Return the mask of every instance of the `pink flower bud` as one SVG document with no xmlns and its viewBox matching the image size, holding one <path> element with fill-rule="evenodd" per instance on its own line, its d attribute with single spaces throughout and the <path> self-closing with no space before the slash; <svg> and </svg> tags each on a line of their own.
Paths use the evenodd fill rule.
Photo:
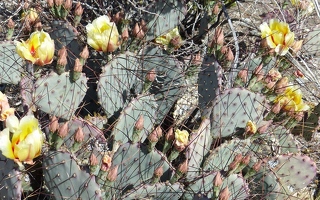
<svg viewBox="0 0 320 200">
<path fill-rule="evenodd" d="M 185 173 L 188 171 L 188 159 L 185 160 L 185 161 L 178 166 L 178 171 L 184 174 Z"/>
<path fill-rule="evenodd" d="M 219 198 L 217 199 L 222 200 L 229 200 L 230 194 L 228 187 L 227 185 L 223 190 L 220 191 Z"/>
<path fill-rule="evenodd" d="M 215 34 L 213 40 L 211 44 L 211 47 L 214 47 L 216 44 L 220 46 L 223 46 L 224 42 L 224 34 L 223 30 L 220 26 L 215 29 Z"/>
<path fill-rule="evenodd" d="M 118 12 L 113 16 L 112 20 L 114 20 L 112 21 L 118 24 L 119 23 L 123 20 L 124 16 L 124 13 L 122 12 Z"/>
<path fill-rule="evenodd" d="M 254 164 L 252 168 L 254 171 L 258 172 L 260 169 L 263 161 L 261 160 L 260 160 Z"/>
<path fill-rule="evenodd" d="M 66 10 L 71 10 L 72 6 L 72 0 L 65 0 L 64 7 Z"/>
<path fill-rule="evenodd" d="M 80 57 L 86 60 L 87 58 L 88 60 L 89 54 L 89 53 L 87 45 L 82 49 L 84 50 L 80 53 Z"/>
<path fill-rule="evenodd" d="M 156 126 L 158 127 L 154 130 L 156 133 L 158 138 L 161 138 L 163 134 L 162 128 L 160 126 Z"/>
<path fill-rule="evenodd" d="M 49 126 L 49 130 L 53 133 L 57 131 L 59 129 L 59 125 L 58 120 L 55 116 L 52 116 L 50 122 Z"/>
<path fill-rule="evenodd" d="M 9 18 L 7 25 L 8 28 L 10 29 L 14 29 L 15 25 L 14 20 L 13 22 L 12 18 Z"/>
<path fill-rule="evenodd" d="M 300 70 L 296 70 L 294 73 L 296 77 L 303 78 L 304 76 L 304 75 Z"/>
<path fill-rule="evenodd" d="M 61 66 L 66 66 L 67 64 L 67 52 L 66 47 L 61 48 L 58 52 L 58 57 L 57 64 Z"/>
<path fill-rule="evenodd" d="M 213 8 L 213 12 L 212 10 L 213 14 L 218 15 L 220 11 L 220 3 L 216 3 Z"/>
<path fill-rule="evenodd" d="M 68 121 L 66 122 L 61 126 L 59 127 L 58 134 L 61 138 L 65 138 L 68 134 L 69 128 L 68 129 L 68 124 L 69 122 Z"/>
<path fill-rule="evenodd" d="M 272 120 L 265 122 L 264 124 L 259 127 L 257 131 L 259 131 L 257 132 L 261 134 L 265 133 L 271 124 L 272 122 Z"/>
<path fill-rule="evenodd" d="M 242 81 L 243 82 L 245 82 L 243 83 L 247 82 L 248 76 L 248 69 L 243 69 L 239 71 L 238 76 Z"/>
<path fill-rule="evenodd" d="M 144 120 L 143 115 L 140 115 L 136 123 L 135 124 L 135 129 L 138 130 L 143 130 L 144 126 Z"/>
<path fill-rule="evenodd" d="M 114 166 L 112 167 L 111 167 L 107 176 L 107 179 L 112 182 L 114 182 L 117 178 L 117 176 L 118 166 Z"/>
<path fill-rule="evenodd" d="M 156 78 L 156 71 L 154 67 L 153 69 L 148 72 L 146 76 L 146 79 L 151 82 L 153 82 Z"/>
<path fill-rule="evenodd" d="M 83 13 L 83 9 L 80 2 L 79 1 L 76 5 L 74 12 L 76 16 L 81 16 Z"/>
<path fill-rule="evenodd" d="M 83 66 L 78 58 L 75 60 L 74 69 L 74 71 L 77 72 L 82 72 Z"/>
<path fill-rule="evenodd" d="M 129 35 L 128 28 L 124 28 L 124 29 L 121 35 L 123 41 L 127 41 L 129 37 Z"/>
<path fill-rule="evenodd" d="M 57 6 L 61 6 L 63 2 L 63 0 L 54 0 L 55 5 Z"/>
<path fill-rule="evenodd" d="M 138 23 L 136 23 L 132 33 L 134 37 L 138 38 L 139 39 L 143 39 L 145 35 L 144 31 L 142 30 Z"/>
<path fill-rule="evenodd" d="M 163 175 L 163 166 L 159 166 L 159 167 L 155 169 L 154 173 L 154 177 L 159 178 Z"/>
<path fill-rule="evenodd" d="M 173 133 L 173 129 L 174 128 L 170 127 L 165 136 L 166 141 L 173 141 L 175 138 L 174 131 Z"/>
<path fill-rule="evenodd" d="M 279 100 L 278 102 L 273 105 L 271 109 L 271 110 L 274 114 L 278 114 L 280 112 L 281 108 L 281 105 Z"/>
<path fill-rule="evenodd" d="M 158 142 L 158 136 L 155 130 L 153 131 L 149 134 L 148 138 L 150 142 Z"/>
<path fill-rule="evenodd" d="M 147 26 L 146 22 L 142 19 L 141 18 L 140 25 L 143 32 L 147 32 Z"/>
<path fill-rule="evenodd" d="M 221 186 L 223 181 L 222 180 L 220 171 L 218 171 L 214 179 L 214 184 L 213 182 L 214 186 L 215 187 L 220 187 Z"/>
<path fill-rule="evenodd" d="M 90 159 L 90 165 L 93 166 L 98 165 L 99 162 L 98 161 L 97 157 L 93 154 L 91 154 Z"/>
<path fill-rule="evenodd" d="M 276 83 L 274 87 L 275 87 L 275 92 L 276 94 L 280 94 L 284 92 L 285 92 L 286 88 L 287 88 L 288 84 L 289 81 L 287 77 L 282 77 L 284 78 L 279 79 Z"/>
<path fill-rule="evenodd" d="M 226 60 L 231 61 L 235 60 L 234 59 L 234 55 L 230 47 L 228 48 L 228 52 L 226 56 Z"/>
<path fill-rule="evenodd" d="M 222 54 L 227 54 L 228 52 L 228 47 L 224 45 L 225 46 L 222 46 L 220 51 L 221 51 Z"/>
<path fill-rule="evenodd" d="M 246 156 L 242 158 L 241 163 L 244 165 L 248 165 L 250 161 L 251 156 L 249 154 L 247 155 Z"/>
<path fill-rule="evenodd" d="M 79 143 L 82 142 L 83 142 L 84 138 L 84 134 L 82 129 L 83 128 L 79 127 L 78 128 L 76 131 L 75 135 L 74 136 L 74 140 Z"/>
<path fill-rule="evenodd" d="M 52 0 L 47 0 L 47 4 L 49 8 L 52 8 L 54 5 L 54 1 Z"/>
</svg>

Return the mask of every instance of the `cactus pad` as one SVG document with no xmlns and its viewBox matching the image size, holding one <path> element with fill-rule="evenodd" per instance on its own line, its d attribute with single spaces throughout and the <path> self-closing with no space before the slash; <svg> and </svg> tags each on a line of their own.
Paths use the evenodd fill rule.
<svg viewBox="0 0 320 200">
<path fill-rule="evenodd" d="M 22 60 L 20 56 L 16 53 L 15 46 L 13 42 L 1 42 L 0 45 L 0 84 L 18 84 L 21 78 L 21 75 L 22 67 L 24 64 L 24 60 Z"/>
<path fill-rule="evenodd" d="M 73 116 L 78 107 L 86 93 L 87 89 L 87 80 L 84 74 L 81 75 L 79 79 L 75 82 L 70 81 L 70 76 L 68 71 L 60 75 L 52 72 L 48 75 L 44 77 L 40 78 L 36 81 L 35 86 L 34 102 L 39 108 L 41 110 L 45 112 L 68 120 Z"/>
</svg>

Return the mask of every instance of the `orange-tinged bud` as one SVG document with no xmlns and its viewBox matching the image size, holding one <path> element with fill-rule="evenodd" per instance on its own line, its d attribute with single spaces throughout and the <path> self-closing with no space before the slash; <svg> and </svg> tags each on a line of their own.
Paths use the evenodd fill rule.
<svg viewBox="0 0 320 200">
<path fill-rule="evenodd" d="M 83 142 L 84 138 L 84 134 L 82 128 L 80 127 L 78 127 L 74 136 L 74 140 L 79 143 L 82 142 Z"/>
<path fill-rule="evenodd" d="M 58 130 L 58 134 L 61 138 L 65 138 L 68 134 L 69 130 L 68 125 L 69 122 L 68 121 L 66 122 L 61 126 L 60 126 Z"/>
<path fill-rule="evenodd" d="M 159 166 L 159 167 L 155 169 L 154 173 L 154 177 L 159 178 L 163 175 L 163 166 Z"/>
<path fill-rule="evenodd" d="M 84 59 L 88 59 L 89 55 L 89 51 L 87 45 L 82 49 L 84 50 L 80 53 L 80 57 Z"/>
<path fill-rule="evenodd" d="M 271 110 L 274 114 L 278 114 L 280 112 L 281 108 L 281 105 L 279 100 L 278 102 L 273 105 L 271 109 Z"/>
<path fill-rule="evenodd" d="M 127 41 L 129 37 L 129 35 L 128 28 L 125 28 L 122 33 L 121 36 L 123 41 Z"/>
<path fill-rule="evenodd" d="M 98 165 L 99 162 L 98 161 L 97 157 L 93 154 L 91 154 L 90 159 L 90 165 L 93 166 Z"/>
<path fill-rule="evenodd" d="M 10 29 L 14 29 L 15 25 L 14 20 L 13 22 L 12 18 L 9 18 L 7 25 L 8 28 Z"/>
<path fill-rule="evenodd" d="M 49 8 L 52 8 L 54 5 L 54 1 L 52 0 L 47 0 L 47 4 Z"/>
<path fill-rule="evenodd" d="M 146 79 L 151 82 L 153 82 L 156 78 L 156 71 L 154 67 L 153 69 L 148 72 L 146 76 Z"/>
<path fill-rule="evenodd" d="M 244 165 L 248 165 L 250 161 L 251 156 L 249 154 L 247 155 L 246 156 L 242 158 L 241 163 Z"/>
<path fill-rule="evenodd" d="M 252 168 L 254 171 L 258 172 L 260 169 L 263 161 L 261 160 L 260 160 L 254 164 Z"/>
<path fill-rule="evenodd" d="M 166 141 L 173 141 L 175 138 L 175 136 L 173 132 L 173 128 L 171 127 L 170 127 L 165 136 Z"/>
<path fill-rule="evenodd" d="M 217 44 L 218 45 L 223 46 L 224 42 L 224 34 L 223 30 L 220 26 L 215 29 L 215 33 L 211 46 L 212 47 Z"/>
<path fill-rule="evenodd" d="M 138 38 L 139 39 L 143 39 L 145 35 L 144 31 L 142 29 L 139 25 L 140 24 L 136 23 L 132 33 L 134 37 Z"/>
<path fill-rule="evenodd" d="M 135 129 L 138 130 L 143 130 L 144 126 L 144 119 L 143 115 L 140 115 L 136 123 L 135 124 Z"/>
<path fill-rule="evenodd" d="M 147 32 L 147 26 L 146 22 L 142 19 L 141 18 L 140 25 L 143 32 Z"/>
<path fill-rule="evenodd" d="M 238 76 L 242 81 L 243 82 L 245 82 L 243 83 L 247 82 L 248 76 L 248 69 L 243 69 L 239 71 Z"/>
<path fill-rule="evenodd" d="M 231 61 L 235 60 L 234 59 L 234 55 L 230 47 L 228 47 L 228 52 L 226 56 L 226 60 Z"/>
<path fill-rule="evenodd" d="M 54 0 L 54 4 L 57 6 L 61 6 L 63 4 L 63 0 Z"/>
<path fill-rule="evenodd" d="M 82 72 L 83 66 L 78 58 L 75 60 L 74 69 L 74 71 L 77 72 Z"/>
<path fill-rule="evenodd" d="M 185 173 L 188 171 L 188 159 L 185 160 L 185 161 L 178 166 L 178 171 L 184 174 Z"/>
<path fill-rule="evenodd" d="M 74 12 L 76 16 L 81 16 L 83 13 L 83 9 L 80 2 L 79 1 L 76 5 Z"/>
<path fill-rule="evenodd" d="M 58 119 L 54 116 L 52 116 L 50 120 L 49 129 L 52 133 L 56 132 L 59 128 L 59 126 Z"/>
<path fill-rule="evenodd" d="M 157 134 L 155 130 L 153 131 L 149 134 L 148 138 L 150 142 L 158 142 L 158 138 L 159 139 Z"/>
<path fill-rule="evenodd" d="M 230 193 L 227 185 L 224 189 L 222 189 L 219 195 L 219 200 L 229 200 L 230 196 Z"/>
<path fill-rule="evenodd" d="M 67 10 L 71 10 L 72 6 L 72 0 L 65 0 L 64 4 L 64 8 Z"/>
<path fill-rule="evenodd" d="M 222 180 L 220 171 L 218 171 L 214 179 L 214 184 L 213 182 L 214 186 L 215 187 L 220 187 L 221 186 L 223 181 Z"/>
<path fill-rule="evenodd" d="M 110 168 L 107 178 L 109 181 L 114 182 L 117 178 L 117 176 L 118 166 L 114 166 Z"/>
<path fill-rule="evenodd" d="M 218 15 L 220 11 L 220 3 L 216 3 L 213 8 L 213 14 Z"/>
<path fill-rule="evenodd" d="M 303 78 L 304 76 L 304 75 L 300 70 L 296 70 L 294 73 L 296 77 Z"/>
</svg>

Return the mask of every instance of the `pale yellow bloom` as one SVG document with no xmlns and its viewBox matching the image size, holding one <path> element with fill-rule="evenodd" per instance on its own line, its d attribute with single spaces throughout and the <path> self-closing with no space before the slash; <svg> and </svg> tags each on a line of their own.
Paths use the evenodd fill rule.
<svg viewBox="0 0 320 200">
<path fill-rule="evenodd" d="M 6 123 L 6 128 L 0 134 L 0 149 L 3 155 L 8 158 L 13 160 L 19 164 L 20 166 L 22 162 L 24 162 L 29 164 L 33 164 L 33 159 L 40 155 L 43 142 L 44 139 L 41 131 L 39 127 L 38 120 L 33 116 L 27 116 L 23 117 L 20 121 L 16 116 L 12 115 L 7 118 Z M 12 137 L 10 136 L 12 133 Z"/>
<path fill-rule="evenodd" d="M 254 123 L 250 120 L 249 120 L 246 125 L 245 130 L 246 133 L 251 134 L 255 134 L 257 132 L 257 128 L 255 124 L 256 123 Z"/>
<path fill-rule="evenodd" d="M 181 44 L 182 39 L 179 32 L 178 28 L 177 27 L 175 28 L 166 34 L 158 37 L 155 40 L 156 43 L 161 44 L 163 45 L 166 50 L 169 46 L 170 45 L 174 47 L 175 48 L 179 48 Z"/>
<path fill-rule="evenodd" d="M 303 11 L 305 12 L 303 13 L 301 14 L 310 14 L 312 13 L 314 9 L 314 5 L 312 1 L 313 0 L 290 0 L 292 5 L 293 5 L 297 7 Z"/>
<path fill-rule="evenodd" d="M 89 23 L 86 27 L 87 33 L 87 43 L 96 50 L 99 51 L 107 52 L 111 52 L 115 51 L 118 47 L 120 43 L 119 42 L 119 34 L 116 26 L 114 22 L 110 22 L 110 21 L 109 17 L 104 15 L 105 16 L 101 16 L 96 19 L 90 24 Z"/>
<path fill-rule="evenodd" d="M 289 48 L 293 45 L 294 41 L 294 33 L 290 31 L 289 25 L 287 23 L 278 21 L 277 19 L 271 19 L 269 22 L 269 26 L 265 21 L 264 23 L 260 25 L 261 35 L 263 39 L 265 38 L 269 47 L 275 50 L 276 53 L 280 55 L 284 55 L 288 52 Z"/>
<path fill-rule="evenodd" d="M 284 93 L 280 95 L 278 95 L 276 99 L 275 98 L 274 103 L 280 103 L 281 109 L 287 112 L 294 112 L 307 111 L 310 107 L 306 104 L 303 101 L 302 97 L 302 93 L 300 89 L 296 86 L 291 86 L 287 87 Z"/>
<path fill-rule="evenodd" d="M 39 66 L 43 66 L 52 62 L 54 54 L 54 42 L 51 38 L 50 35 L 42 30 L 43 31 L 36 31 L 32 33 L 27 41 L 23 41 L 19 42 L 16 43 L 16 50 L 20 57 L 29 61 Z"/>
<path fill-rule="evenodd" d="M 179 147 L 184 146 L 186 146 L 188 143 L 188 139 L 189 135 L 188 131 L 184 130 L 180 131 L 182 130 L 177 129 L 175 132 L 175 145 Z"/>
</svg>

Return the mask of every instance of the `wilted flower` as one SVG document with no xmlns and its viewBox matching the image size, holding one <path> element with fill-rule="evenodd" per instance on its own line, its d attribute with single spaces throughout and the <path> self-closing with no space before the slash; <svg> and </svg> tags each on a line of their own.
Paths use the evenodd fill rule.
<svg viewBox="0 0 320 200">
<path fill-rule="evenodd" d="M 119 44 L 119 34 L 116 26 L 114 22 L 110 22 L 110 20 L 108 16 L 103 15 L 94 20 L 90 25 L 89 23 L 86 27 L 87 33 L 87 43 L 96 50 L 99 51 L 108 52 L 112 52 L 116 50 L 118 48 Z"/>
<path fill-rule="evenodd" d="M 296 86 L 294 86 L 290 85 L 292 86 L 288 86 L 283 94 L 277 96 L 277 97 L 274 101 L 275 104 L 280 103 L 281 108 L 285 111 L 288 112 L 295 112 L 306 111 L 310 108 L 308 105 L 304 103 L 302 97 L 302 93 L 300 89 Z"/>
<path fill-rule="evenodd" d="M 166 34 L 158 37 L 155 40 L 156 43 L 163 45 L 166 50 L 170 45 L 174 47 L 175 48 L 179 48 L 181 44 L 182 39 L 179 32 L 178 28 L 177 27 L 175 28 Z"/>
<path fill-rule="evenodd" d="M 292 46 L 294 42 L 294 33 L 290 31 L 289 25 L 287 23 L 278 21 L 277 19 L 272 19 L 269 21 L 269 25 L 265 22 L 260 25 L 261 35 L 263 39 L 266 38 L 267 43 L 270 48 L 275 49 L 275 52 L 280 55 L 285 55 L 288 51 L 290 46 Z"/>
<path fill-rule="evenodd" d="M 38 19 L 38 15 L 37 11 L 33 8 L 30 9 L 22 13 L 22 15 L 21 15 L 23 20 L 27 20 L 29 23 L 33 23 Z"/>
<path fill-rule="evenodd" d="M 314 9 L 314 5 L 312 1 L 310 0 L 290 0 L 292 4 L 293 5 L 297 7 L 303 11 L 305 11 L 305 14 L 310 14 L 312 13 Z"/>
<path fill-rule="evenodd" d="M 249 120 L 246 125 L 245 130 L 246 133 L 250 135 L 255 134 L 257 132 L 257 128 L 255 124 L 256 123 L 254 123 L 250 120 Z"/>
<path fill-rule="evenodd" d="M 50 35 L 42 30 L 43 31 L 36 31 L 32 33 L 27 41 L 23 41 L 19 42 L 16 43 L 16 50 L 20 57 L 29 61 L 39 66 L 43 66 L 52 62 L 54 54 L 54 42 L 51 38 Z"/>
<path fill-rule="evenodd" d="M 38 121 L 33 115 L 23 117 L 20 121 L 16 116 L 12 115 L 7 118 L 6 123 L 6 128 L 0 134 L 0 149 L 3 155 L 8 158 L 13 160 L 19 164 L 20 166 L 22 161 L 29 164 L 33 164 L 33 159 L 40 155 L 43 142 L 44 139 L 41 130 L 40 130 Z M 10 136 L 12 133 L 12 137 Z"/>
</svg>

